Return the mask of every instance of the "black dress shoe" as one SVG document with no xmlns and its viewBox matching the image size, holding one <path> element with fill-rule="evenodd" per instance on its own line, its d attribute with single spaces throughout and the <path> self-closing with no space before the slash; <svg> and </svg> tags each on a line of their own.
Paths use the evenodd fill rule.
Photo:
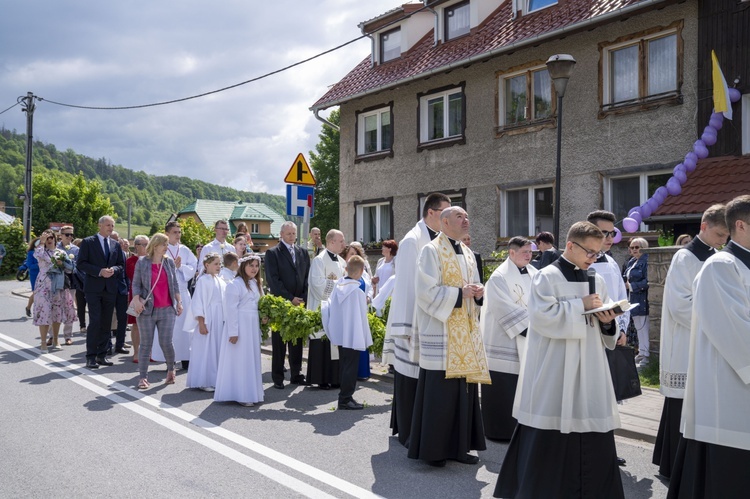
<svg viewBox="0 0 750 499">
<path fill-rule="evenodd" d="M 115 349 L 115 352 L 119 354 L 129 354 L 130 352 L 131 351 L 125 348 L 121 347 Z"/>
<path fill-rule="evenodd" d="M 91 360 L 87 360 L 86 364 L 86 368 L 91 369 L 98 369 L 99 367 L 98 363 L 94 360 L 90 359 Z"/>
<path fill-rule="evenodd" d="M 617 458 L 617 462 L 618 466 L 624 466 L 626 465 L 626 461 L 625 459 L 618 456 Z"/>
<path fill-rule="evenodd" d="M 115 364 L 106 357 L 97 357 L 96 359 L 96 363 L 100 365 L 108 366 L 112 366 Z"/>
<path fill-rule="evenodd" d="M 306 386 L 308 384 L 306 381 L 305 376 L 300 374 L 292 378 L 290 381 L 291 384 L 294 384 Z"/>
<path fill-rule="evenodd" d="M 277 389 L 284 389 L 284 384 L 282 383 L 274 383 L 273 387 Z"/>
<path fill-rule="evenodd" d="M 329 390 L 331 389 L 331 385 L 326 383 L 324 384 L 320 384 L 318 385 L 319 389 L 325 390 Z"/>
<path fill-rule="evenodd" d="M 459 462 L 465 464 L 476 464 L 480 461 L 479 460 L 478 456 L 476 456 L 469 454 L 465 454 L 465 455 L 456 459 Z"/>
<path fill-rule="evenodd" d="M 448 460 L 445 459 L 441 460 L 427 461 L 427 464 L 434 467 L 445 467 L 447 461 Z"/>
<path fill-rule="evenodd" d="M 360 404 L 353 400 L 350 400 L 344 404 L 340 403 L 338 405 L 338 409 L 341 410 L 361 410 L 365 407 L 361 404 Z"/>
</svg>

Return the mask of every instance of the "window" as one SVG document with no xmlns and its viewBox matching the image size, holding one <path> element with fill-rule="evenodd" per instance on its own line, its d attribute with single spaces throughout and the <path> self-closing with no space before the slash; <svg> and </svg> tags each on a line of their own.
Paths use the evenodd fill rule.
<svg viewBox="0 0 750 499">
<path fill-rule="evenodd" d="M 470 32 L 470 5 L 469 0 L 444 8 L 444 40 L 448 41 L 467 34 Z"/>
<path fill-rule="evenodd" d="M 649 103 L 661 99 L 673 98 L 679 95 L 681 80 L 681 21 L 671 29 L 641 36 L 631 36 L 627 39 L 602 48 L 602 108 L 606 110 L 629 105 Z"/>
<path fill-rule="evenodd" d="M 526 13 L 528 13 L 548 7 L 557 4 L 557 0 L 527 0 L 527 8 Z"/>
<path fill-rule="evenodd" d="M 420 108 L 420 143 L 428 142 L 457 137 L 463 137 L 464 132 L 465 110 L 463 87 L 429 93 L 431 94 L 420 96 L 419 104 Z"/>
<path fill-rule="evenodd" d="M 392 238 L 392 200 L 366 201 L 361 204 L 355 203 L 356 211 L 355 229 L 356 233 L 356 238 L 364 244 Z"/>
<path fill-rule="evenodd" d="M 538 67 L 519 73 L 500 76 L 498 80 L 499 112 L 499 126 L 512 127 L 550 118 L 553 114 L 552 82 L 547 69 Z"/>
<path fill-rule="evenodd" d="M 357 115 L 357 155 L 365 155 L 388 151 L 392 149 L 393 136 L 392 117 L 392 104 L 388 107 L 380 107 L 376 109 L 371 109 L 363 111 Z"/>
<path fill-rule="evenodd" d="M 399 27 L 381 34 L 380 37 L 380 62 L 382 63 L 401 57 L 401 31 Z"/>
<path fill-rule="evenodd" d="M 605 199 L 608 204 L 607 209 L 613 212 L 619 221 L 627 216 L 629 210 L 646 202 L 654 193 L 658 187 L 665 185 L 667 181 L 672 175 L 671 171 L 666 172 L 648 173 L 632 176 L 611 178 L 605 185 Z"/>
<path fill-rule="evenodd" d="M 457 206 L 466 209 L 465 199 L 466 195 L 466 189 L 448 190 L 439 189 L 435 192 L 440 192 L 448 196 L 451 202 L 451 206 Z M 422 219 L 422 213 L 426 199 L 429 193 L 419 193 L 418 196 L 419 202 L 418 219 Z"/>
<path fill-rule="evenodd" d="M 260 233 L 259 224 L 257 223 L 252 223 L 250 224 L 251 230 L 251 234 L 256 234 Z"/>
<path fill-rule="evenodd" d="M 750 94 L 744 94 L 741 99 L 742 125 L 742 154 L 745 155 L 750 154 Z"/>
<path fill-rule="evenodd" d="M 501 234 L 507 237 L 519 236 L 533 236 L 542 231 L 552 231 L 554 222 L 553 215 L 553 186 L 536 186 L 517 190 L 509 190 L 505 192 L 504 226 L 501 230 Z"/>
</svg>

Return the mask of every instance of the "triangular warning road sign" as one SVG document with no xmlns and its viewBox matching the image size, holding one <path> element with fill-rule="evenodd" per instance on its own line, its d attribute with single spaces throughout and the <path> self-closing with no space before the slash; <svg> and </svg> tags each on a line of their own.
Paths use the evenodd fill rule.
<svg viewBox="0 0 750 499">
<path fill-rule="evenodd" d="M 299 153 L 284 179 L 286 183 L 311 186 L 316 186 L 316 180 L 303 154 Z"/>
</svg>

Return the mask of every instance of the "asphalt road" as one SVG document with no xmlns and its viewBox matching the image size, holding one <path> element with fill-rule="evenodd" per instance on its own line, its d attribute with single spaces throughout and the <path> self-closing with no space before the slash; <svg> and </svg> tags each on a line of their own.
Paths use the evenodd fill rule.
<svg viewBox="0 0 750 499">
<path fill-rule="evenodd" d="M 110 497 L 232 497 L 287 498 L 296 497 L 491 498 L 507 445 L 488 442 L 488 449 L 479 453 L 481 463 L 473 466 L 451 462 L 439 470 L 407 458 L 405 450 L 389 432 L 391 384 L 375 380 L 359 383 L 355 398 L 368 406 L 362 411 L 335 411 L 337 392 L 289 386 L 284 391 L 273 389 L 270 377 L 270 358 L 264 356 L 265 403 L 249 408 L 230 403 L 213 403 L 209 393 L 185 389 L 186 371 L 178 371 L 176 385 L 161 384 L 166 375 L 164 364 L 152 364 L 150 371 L 151 390 L 136 391 L 137 367 L 128 356 L 116 356 L 115 366 L 90 372 L 84 366 L 85 338 L 76 333 L 74 345 L 40 357 L 38 329 L 24 315 L 25 300 L 10 293 L 23 285 L 14 280 L 0 282 L 0 471 L 0 497 L 81 497 L 95 494 Z M 629 462 L 621 471 L 627 498 L 665 497 L 667 485 L 656 476 L 656 467 L 650 464 L 652 445 L 617 437 L 618 453 Z"/>
</svg>

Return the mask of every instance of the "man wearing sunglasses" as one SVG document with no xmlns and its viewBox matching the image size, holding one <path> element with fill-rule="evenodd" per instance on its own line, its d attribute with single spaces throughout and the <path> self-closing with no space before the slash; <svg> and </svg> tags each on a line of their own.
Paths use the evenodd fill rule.
<svg viewBox="0 0 750 499">
<path fill-rule="evenodd" d="M 595 275 L 595 293 L 589 293 L 587 270 L 602 254 L 604 236 L 599 228 L 588 222 L 576 222 L 569 230 L 564 252 L 560 258 L 536 274 L 532 281 L 528 306 L 529 316 L 525 360 L 521 367 L 513 413 L 518 422 L 499 474 L 495 497 L 576 497 L 584 491 L 590 497 L 623 498 L 624 494 L 615 450 L 614 429 L 621 425 L 604 348 L 614 349 L 617 338 L 616 313 L 610 310 L 587 316 L 582 314 L 610 302 L 605 281 L 601 276 Z"/>
</svg>

